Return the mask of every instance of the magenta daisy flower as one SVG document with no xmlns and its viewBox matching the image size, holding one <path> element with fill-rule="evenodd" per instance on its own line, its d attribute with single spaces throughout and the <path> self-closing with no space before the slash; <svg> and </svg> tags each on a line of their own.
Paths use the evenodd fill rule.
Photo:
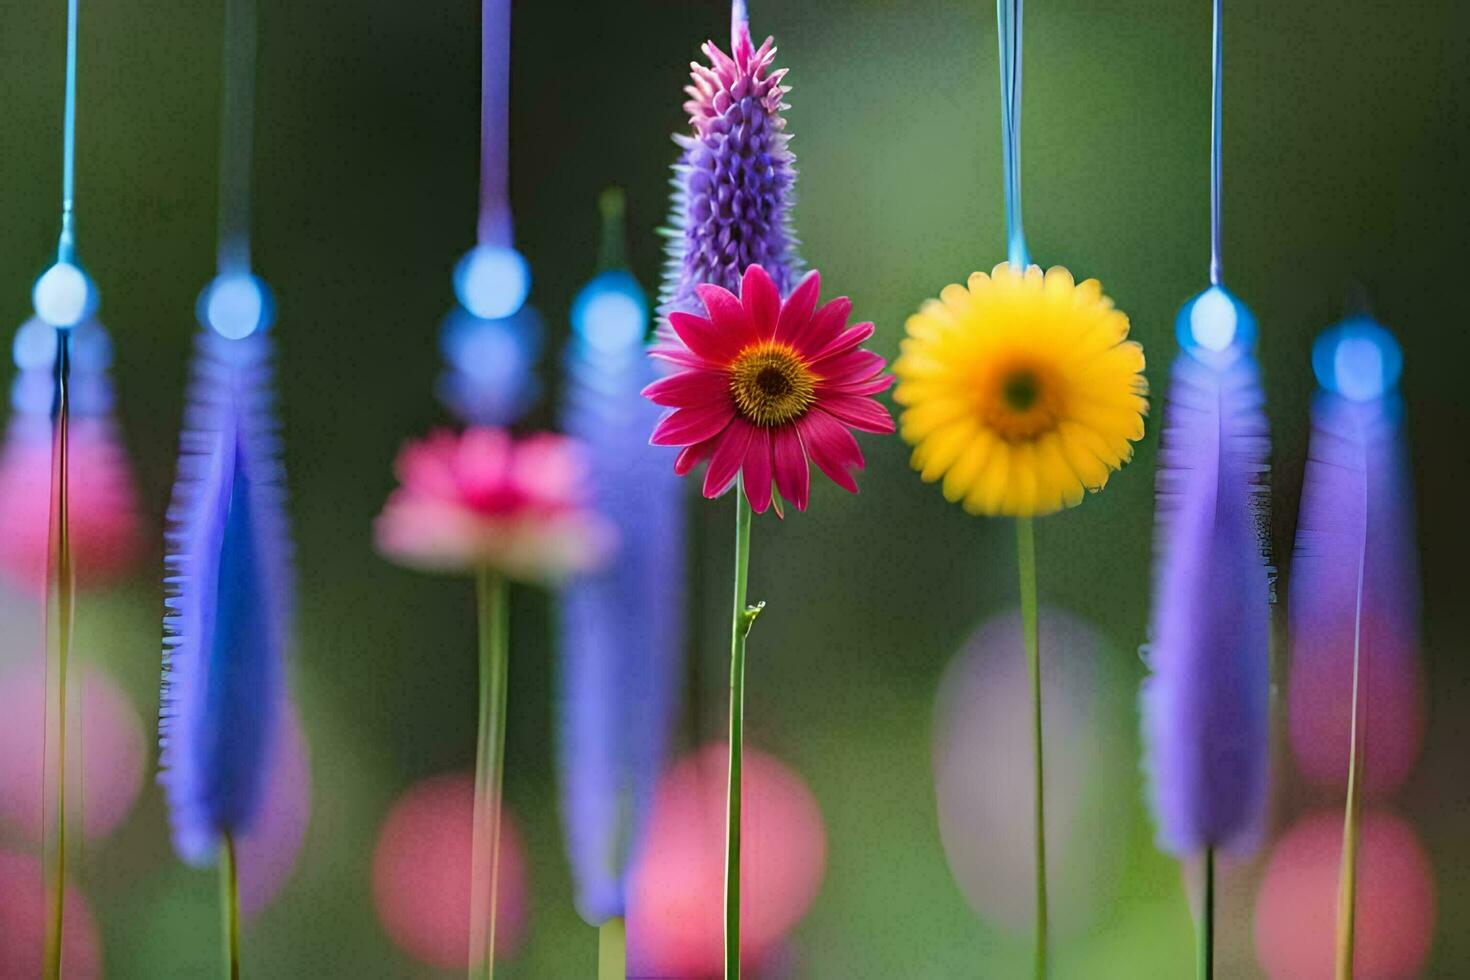
<svg viewBox="0 0 1470 980">
<path fill-rule="evenodd" d="M 809 497 L 809 460 L 838 485 L 856 493 L 853 473 L 864 466 L 864 457 L 850 429 L 876 433 L 895 431 L 889 412 L 871 397 L 892 385 L 883 357 L 859 346 L 874 333 L 873 323 L 846 324 L 852 303 L 844 296 L 817 307 L 821 277 L 811 271 L 783 303 L 773 280 L 760 265 L 750 265 L 744 273 L 740 298 L 714 284 L 695 289 L 707 316 L 673 312 L 669 321 L 678 340 L 657 345 L 651 354 L 673 365 L 675 373 L 644 388 L 645 397 L 671 409 L 653 430 L 653 444 L 684 447 L 674 465 L 681 476 L 706 459 L 710 460 L 702 491 L 711 498 L 721 495 L 740 477 L 754 512 L 764 513 L 773 502 L 773 482 L 780 496 L 805 511 Z"/>
</svg>

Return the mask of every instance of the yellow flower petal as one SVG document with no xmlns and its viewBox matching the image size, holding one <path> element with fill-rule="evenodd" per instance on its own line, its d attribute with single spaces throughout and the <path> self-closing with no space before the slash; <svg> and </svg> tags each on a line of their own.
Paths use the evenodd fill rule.
<svg viewBox="0 0 1470 980">
<path fill-rule="evenodd" d="M 909 319 L 901 355 L 892 368 L 899 381 L 892 397 L 905 408 L 899 420 L 901 435 L 914 446 L 913 463 L 926 481 L 940 481 L 945 497 L 976 514 L 1037 515 L 1076 505 L 1087 492 L 1102 489 L 1111 473 L 1131 458 L 1134 442 L 1141 438 L 1147 408 L 1144 351 L 1128 338 L 1129 322 L 1092 278 L 1078 283 L 1065 267 L 1015 269 L 1003 262 L 989 273 L 975 272 L 964 285 L 950 285 Z"/>
</svg>

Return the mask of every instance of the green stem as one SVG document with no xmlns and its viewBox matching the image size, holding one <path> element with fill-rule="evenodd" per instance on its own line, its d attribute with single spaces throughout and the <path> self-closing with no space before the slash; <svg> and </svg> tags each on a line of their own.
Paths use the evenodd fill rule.
<svg viewBox="0 0 1470 980">
<path fill-rule="evenodd" d="M 1197 975 L 1200 980 L 1213 980 L 1214 972 L 1215 871 L 1215 852 L 1213 847 L 1207 847 L 1204 852 L 1203 867 L 1202 900 L 1197 928 L 1198 932 L 1197 949 Z"/>
<path fill-rule="evenodd" d="M 599 953 L 598 980 L 626 980 L 626 934 L 625 923 L 622 917 L 613 917 L 602 924 L 599 928 Z"/>
<path fill-rule="evenodd" d="M 740 977 L 741 847 L 743 727 L 746 638 L 764 603 L 749 607 L 746 600 L 752 513 L 742 486 L 736 482 L 736 535 L 729 701 L 729 764 L 728 771 L 724 915 L 725 980 L 736 980 Z"/>
<path fill-rule="evenodd" d="M 69 466 L 70 358 L 71 338 L 69 330 L 57 330 L 56 403 L 53 443 L 49 581 L 47 611 L 51 620 L 48 630 L 48 698 L 46 707 L 45 734 L 55 749 L 45 753 L 55 781 L 42 780 L 53 787 L 54 813 L 53 841 L 42 851 L 50 857 L 46 886 L 47 911 L 43 974 L 46 980 L 57 980 L 61 976 L 64 926 L 64 894 L 68 844 L 68 810 L 66 765 L 68 753 L 68 680 L 74 621 L 75 581 L 69 536 Z"/>
<path fill-rule="evenodd" d="M 509 611 L 507 581 L 489 568 L 480 570 L 477 577 L 477 605 L 479 625 L 479 693 L 472 848 L 472 889 L 470 905 L 470 949 L 468 977 L 494 977 L 494 961 L 507 696 Z"/>
<path fill-rule="evenodd" d="M 1048 914 L 1044 801 L 1044 764 L 1040 656 L 1036 564 L 1033 519 L 1026 517 L 1017 519 L 1017 549 L 1023 635 L 1030 679 L 1032 700 L 1034 759 L 1035 863 L 1035 920 L 1036 924 L 1035 975 L 1039 980 L 1047 976 L 1048 932 Z"/>
<path fill-rule="evenodd" d="M 233 836 L 227 832 L 222 835 L 220 857 L 220 896 L 224 974 L 227 980 L 240 980 L 240 918 L 237 855 Z"/>
<path fill-rule="evenodd" d="M 1345 806 L 1337 914 L 1337 937 L 1335 977 L 1339 980 L 1351 980 L 1354 974 L 1356 879 L 1363 757 L 1360 682 L 1360 641 L 1356 635 L 1354 644 L 1349 769 Z"/>
</svg>

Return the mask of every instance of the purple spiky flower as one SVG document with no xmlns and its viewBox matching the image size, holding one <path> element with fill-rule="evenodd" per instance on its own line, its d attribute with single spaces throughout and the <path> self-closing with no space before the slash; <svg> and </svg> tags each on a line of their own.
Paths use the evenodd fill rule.
<svg viewBox="0 0 1470 980">
<path fill-rule="evenodd" d="M 770 37 L 757 48 L 752 41 L 742 0 L 733 5 L 731 54 L 726 54 L 712 40 L 701 47 L 710 65 L 691 64 L 693 83 L 685 88 L 691 132 L 673 137 L 682 150 L 674 169 L 672 206 L 668 229 L 667 262 L 660 297 L 658 338 L 661 343 L 674 338 L 666 319 L 669 312 L 699 312 L 695 288 L 708 282 L 735 292 L 747 266 L 759 263 L 772 277 L 783 297 L 796 285 L 802 269 L 790 220 L 796 172 L 783 117 L 786 69 L 773 68 L 776 50 Z"/>
<path fill-rule="evenodd" d="M 160 781 L 167 795 L 176 851 L 191 864 L 212 862 L 221 835 L 248 831 L 259 811 L 286 698 L 284 658 L 288 632 L 291 561 L 284 506 L 284 478 L 273 408 L 269 338 L 264 332 L 231 340 L 206 329 L 199 334 L 174 494 L 169 513 L 164 664 L 160 717 Z"/>
<path fill-rule="evenodd" d="M 1255 322 L 1243 305 L 1219 287 L 1212 287 L 1181 310 L 1180 322 L 1195 329 L 1171 370 L 1159 458 L 1155 573 L 1148 677 L 1141 698 L 1146 769 L 1160 848 L 1180 856 L 1214 847 L 1247 853 L 1257 842 L 1267 804 L 1270 610 L 1271 572 L 1264 556 L 1262 528 L 1267 500 L 1269 434 L 1259 370 L 1251 353 Z"/>
</svg>

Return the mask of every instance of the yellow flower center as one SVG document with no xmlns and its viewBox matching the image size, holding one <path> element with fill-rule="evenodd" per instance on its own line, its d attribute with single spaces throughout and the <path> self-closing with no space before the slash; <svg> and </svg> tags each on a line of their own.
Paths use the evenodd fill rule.
<svg viewBox="0 0 1470 980">
<path fill-rule="evenodd" d="M 1058 386 L 1044 371 L 1030 365 L 1019 364 L 1005 366 L 993 372 L 990 378 L 980 384 L 977 394 L 982 415 L 990 426 L 1003 438 L 1009 441 L 1028 440 L 1054 428 L 1060 415 L 1058 400 Z"/>
<path fill-rule="evenodd" d="M 790 422 L 803 415 L 815 400 L 816 378 L 795 351 L 786 345 L 771 341 L 764 341 L 742 350 L 730 366 L 730 390 L 737 409 L 746 420 L 763 427 L 774 427 Z"/>
</svg>

